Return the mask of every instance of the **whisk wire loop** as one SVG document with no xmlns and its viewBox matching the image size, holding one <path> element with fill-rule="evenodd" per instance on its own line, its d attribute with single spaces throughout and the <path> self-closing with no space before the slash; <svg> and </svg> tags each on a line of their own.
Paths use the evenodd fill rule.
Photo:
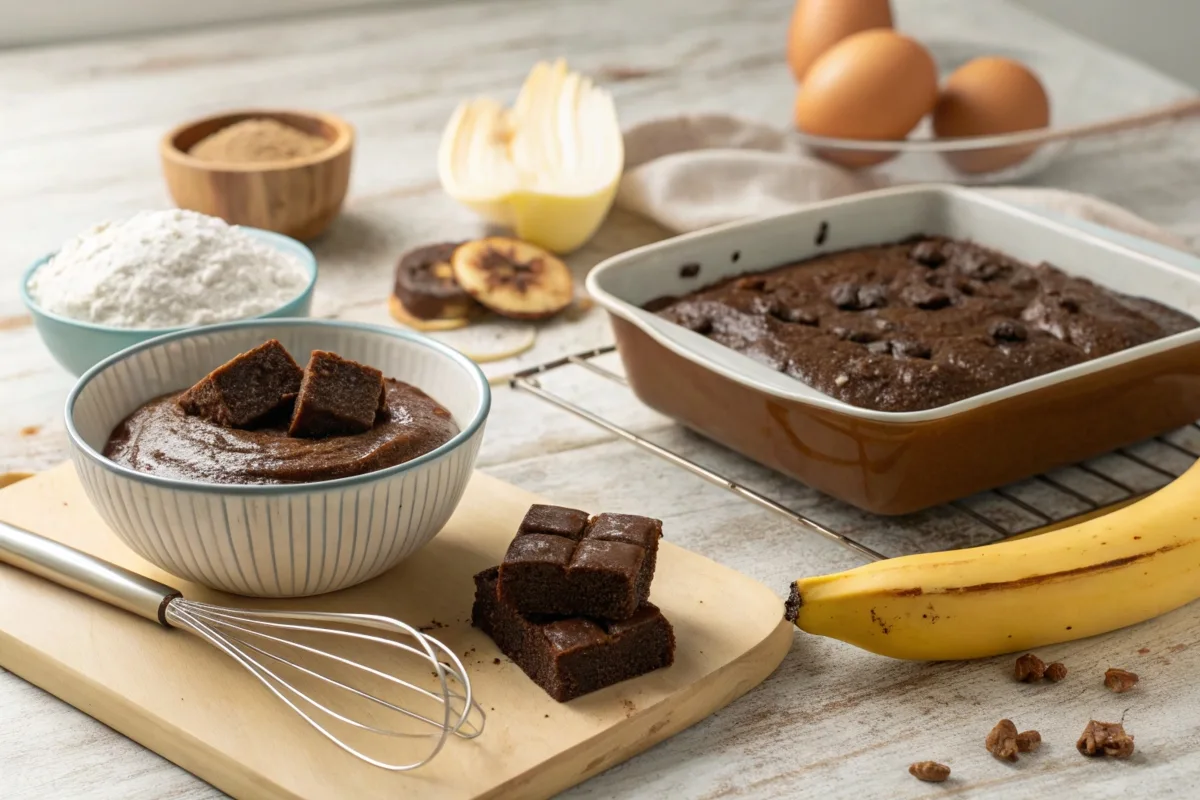
<svg viewBox="0 0 1200 800">
<path fill-rule="evenodd" d="M 398 706 L 367 692 L 357 689 L 255 645 L 246 639 L 228 632 L 235 631 L 267 640 L 285 647 L 293 648 L 361 670 L 439 702 L 442 697 L 415 684 L 337 655 L 233 623 L 228 615 L 219 615 L 220 622 L 215 623 L 228 638 L 252 650 L 320 681 L 352 693 L 411 718 L 440 728 L 440 723 L 416 712 Z M 417 737 L 426 734 L 412 734 L 371 727 L 342 716 L 292 687 L 286 687 L 330 715 L 350 725 L 387 735 Z M 449 688 L 448 696 L 465 701 L 457 723 L 451 726 L 451 732 L 463 738 L 474 738 L 478 733 L 463 733 L 462 729 L 471 710 L 471 699 Z M 419 654 L 417 650 L 396 641 L 344 631 L 328 630 L 329 634 L 343 635 Z M 462 683 L 461 673 L 445 664 L 448 676 Z M 272 623 L 273 627 L 304 631 L 305 626 L 280 625 Z M 198 614 L 194 615 L 214 626 L 213 620 L 209 615 Z"/>
<path fill-rule="evenodd" d="M 487 717 L 473 697 L 466 669 L 457 655 L 443 643 L 398 620 L 375 615 L 308 611 L 287 612 L 232 609 L 177 598 L 170 601 L 165 610 L 166 622 L 201 637 L 231 657 L 311 727 L 345 752 L 374 766 L 391 771 L 409 771 L 425 765 L 440 752 L 451 734 L 468 740 L 481 734 Z M 419 657 L 431 667 L 441 692 L 430 691 L 411 682 L 346 657 L 255 628 L 343 638 L 396 650 Z M 435 728 L 436 732 L 421 734 L 384 728 L 356 720 L 329 707 L 268 666 L 271 662 L 283 665 L 324 684 Z M 399 705 L 265 649 L 268 643 L 326 660 L 369 675 L 441 704 L 441 720 Z M 432 748 L 423 758 L 407 763 L 386 762 L 366 753 L 330 729 L 318 716 L 323 715 L 360 731 L 390 737 L 433 738 Z M 402 635 L 414 641 L 417 647 L 398 640 L 335 627 L 326 625 L 356 625 Z M 451 680 L 464 688 L 462 694 L 451 687 Z M 479 724 L 471 721 L 472 711 L 478 712 Z"/>
</svg>

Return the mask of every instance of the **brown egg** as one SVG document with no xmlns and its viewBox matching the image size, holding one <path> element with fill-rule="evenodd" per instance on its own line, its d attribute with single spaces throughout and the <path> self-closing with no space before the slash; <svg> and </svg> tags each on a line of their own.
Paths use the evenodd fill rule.
<svg viewBox="0 0 1200 800">
<path fill-rule="evenodd" d="M 836 44 L 817 59 L 808 70 L 795 102 L 793 123 L 803 132 L 821 136 L 868 140 L 903 140 L 933 107 L 937 98 L 937 70 L 932 57 L 919 43 L 894 31 L 879 29 L 857 33 Z M 847 167 L 861 167 L 880 163 L 894 156 L 891 152 L 871 153 L 825 150 L 818 155 Z"/>
<path fill-rule="evenodd" d="M 799 83 L 813 62 L 834 44 L 851 35 L 869 29 L 894 27 L 889 0 L 796 0 L 788 32 L 787 59 L 795 78 Z"/>
<path fill-rule="evenodd" d="M 1050 119 L 1050 105 L 1046 91 L 1037 76 L 1025 66 L 1015 61 L 999 57 L 981 57 L 968 62 L 950 75 L 942 88 L 933 116 L 934 131 L 937 136 L 947 138 L 996 135 L 1048 127 Z M 946 154 L 946 159 L 959 170 L 971 174 L 995 171 L 1015 165 L 1028 158 L 1037 149 L 1034 144 Z"/>
</svg>

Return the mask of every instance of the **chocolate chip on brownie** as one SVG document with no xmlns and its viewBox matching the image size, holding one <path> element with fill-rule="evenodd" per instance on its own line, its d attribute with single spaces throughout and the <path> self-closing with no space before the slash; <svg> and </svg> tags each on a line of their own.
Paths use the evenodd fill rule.
<svg viewBox="0 0 1200 800">
<path fill-rule="evenodd" d="M 1026 341 L 1028 334 L 1027 329 L 1021 322 L 1011 319 L 997 319 L 989 323 L 988 328 L 989 335 L 998 341 L 1013 342 Z"/>
<path fill-rule="evenodd" d="M 957 248 L 952 263 L 955 268 L 963 275 L 984 282 L 989 282 L 1010 270 L 992 254 L 973 249 Z"/>
<path fill-rule="evenodd" d="M 831 287 L 829 296 L 832 303 L 840 309 L 858 311 L 873 308 L 883 307 L 886 303 L 887 297 L 887 287 L 878 283 L 873 283 L 862 285 L 851 282 L 836 283 Z"/>
<path fill-rule="evenodd" d="M 951 297 L 946 291 L 926 284 L 911 284 L 903 289 L 901 295 L 904 300 L 917 308 L 925 310 L 936 310 L 951 305 Z"/>
<path fill-rule="evenodd" d="M 848 328 L 841 326 L 832 327 L 832 332 L 840 339 L 847 341 L 863 344 L 868 344 L 877 340 L 878 336 L 873 332 L 867 330 Z"/>
<path fill-rule="evenodd" d="M 816 313 L 808 309 L 788 307 L 778 302 L 771 306 L 768 313 L 776 319 L 786 323 L 810 326 L 815 326 L 819 324 L 819 319 Z"/>
<path fill-rule="evenodd" d="M 904 358 L 927 359 L 931 358 L 932 354 L 931 348 L 926 344 L 922 342 L 913 340 L 893 340 L 891 344 L 891 351 L 893 355 Z"/>
<path fill-rule="evenodd" d="M 935 239 L 926 239 L 915 244 L 909 252 L 909 258 L 929 268 L 937 268 L 946 262 L 946 255 L 943 242 Z"/>
<path fill-rule="evenodd" d="M 837 308 L 845 310 L 858 310 L 858 292 L 859 288 L 858 284 L 850 282 L 842 282 L 833 285 L 830 290 L 829 295 L 830 300 Z"/>
<path fill-rule="evenodd" d="M 886 286 L 880 283 L 873 283 L 862 286 L 858 291 L 858 303 L 860 309 L 876 308 L 880 308 L 886 305 L 888 291 Z"/>
</svg>

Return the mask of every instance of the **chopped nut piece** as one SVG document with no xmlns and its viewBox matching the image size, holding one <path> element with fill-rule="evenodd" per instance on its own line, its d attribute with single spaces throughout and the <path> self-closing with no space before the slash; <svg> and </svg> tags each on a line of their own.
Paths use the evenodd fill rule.
<svg viewBox="0 0 1200 800">
<path fill-rule="evenodd" d="M 1013 722 L 1007 719 L 1001 719 L 988 735 L 985 742 L 986 748 L 997 759 L 1014 762 L 1018 760 L 1017 730 Z"/>
<path fill-rule="evenodd" d="M 948 779 L 951 773 L 951 769 L 947 766 L 934 761 L 923 761 L 911 764 L 909 768 L 909 773 L 921 781 L 928 782 L 943 782 Z"/>
<path fill-rule="evenodd" d="M 1039 732 L 1035 730 L 1030 730 L 1019 733 L 1016 738 L 1016 743 L 1018 751 L 1022 753 L 1028 753 L 1037 750 L 1041 743 L 1042 739 Z"/>
<path fill-rule="evenodd" d="M 1045 678 L 1053 682 L 1058 682 L 1064 679 L 1068 672 L 1064 664 L 1060 662 L 1054 662 L 1046 667 Z"/>
<path fill-rule="evenodd" d="M 1122 669 L 1114 668 L 1109 668 L 1105 674 L 1104 685 L 1116 693 L 1124 693 L 1131 690 L 1138 682 L 1139 678 L 1137 674 Z"/>
<path fill-rule="evenodd" d="M 1041 680 L 1045 673 L 1046 667 L 1043 661 L 1038 657 L 1030 652 L 1016 659 L 1014 674 L 1016 680 L 1029 683 Z"/>
<path fill-rule="evenodd" d="M 1107 756 L 1117 758 L 1126 758 L 1134 752 L 1134 737 L 1126 733 L 1121 723 L 1107 723 L 1091 720 L 1088 724 L 1077 743 L 1077 748 L 1081 754 L 1091 757 L 1098 756 Z"/>
</svg>

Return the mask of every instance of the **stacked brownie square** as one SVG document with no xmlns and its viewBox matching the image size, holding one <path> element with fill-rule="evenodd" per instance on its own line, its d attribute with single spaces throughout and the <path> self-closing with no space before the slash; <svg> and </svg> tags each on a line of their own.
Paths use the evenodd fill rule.
<svg viewBox="0 0 1200 800">
<path fill-rule="evenodd" d="M 634 515 L 600 514 L 594 517 L 576 509 L 536 504 L 529 509 L 501 564 L 475 575 L 476 593 L 472 619 L 529 677 L 560 703 L 673 663 L 675 644 L 673 629 L 659 609 L 648 601 L 662 526 L 659 520 Z"/>
</svg>

